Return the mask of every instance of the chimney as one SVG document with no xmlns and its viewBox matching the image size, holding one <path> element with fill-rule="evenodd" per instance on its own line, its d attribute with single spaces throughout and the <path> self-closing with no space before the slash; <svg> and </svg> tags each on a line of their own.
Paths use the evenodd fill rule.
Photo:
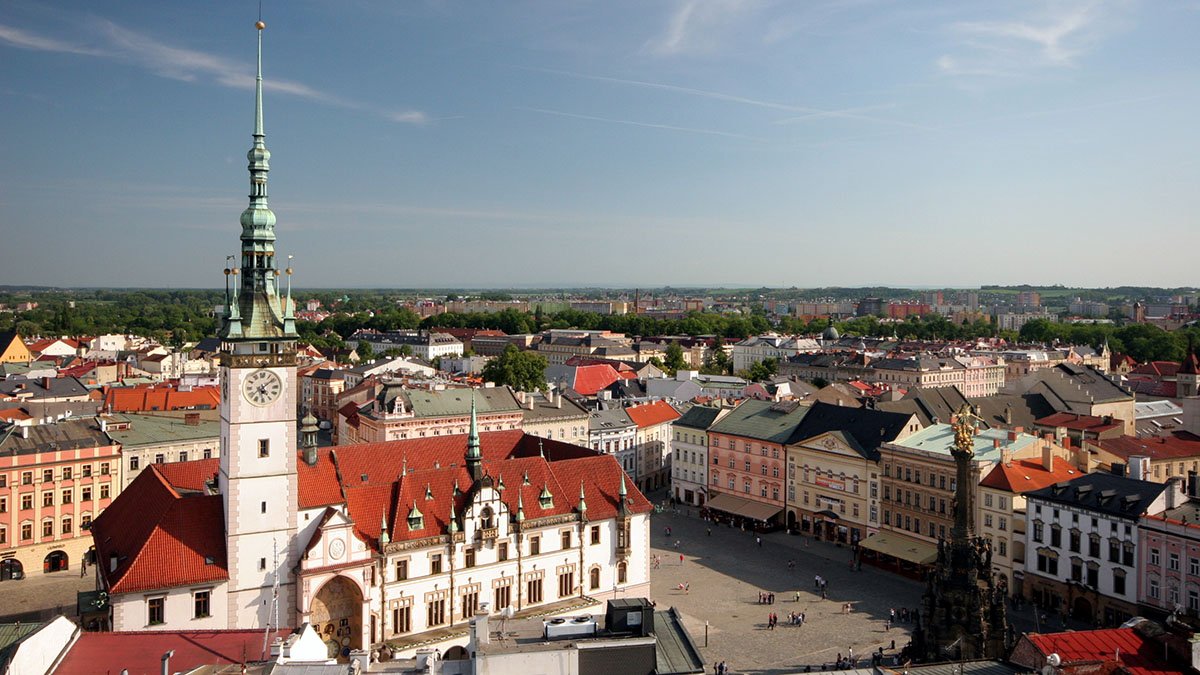
<svg viewBox="0 0 1200 675">
<path fill-rule="evenodd" d="M 1064 449 L 1070 450 L 1072 447 L 1072 439 L 1068 436 L 1063 436 L 1061 439 L 1061 444 Z"/>
<path fill-rule="evenodd" d="M 42 379 L 42 385 L 44 389 L 49 390 L 50 388 L 50 382 L 51 378 L 48 376 L 44 376 Z"/>
<path fill-rule="evenodd" d="M 1146 456 L 1136 455 L 1129 456 L 1129 477 L 1141 480 L 1148 480 L 1150 473 L 1150 458 Z"/>
<path fill-rule="evenodd" d="M 1179 476 L 1173 476 L 1167 480 L 1166 499 L 1166 509 L 1174 509 L 1187 499 L 1183 492 L 1183 478 Z"/>
<path fill-rule="evenodd" d="M 190 412 L 185 414 L 184 419 L 185 425 L 190 426 L 199 426 L 200 422 L 200 414 L 197 412 Z"/>
<path fill-rule="evenodd" d="M 563 404 L 563 396 L 561 390 L 555 394 L 555 407 L 561 409 Z"/>
<path fill-rule="evenodd" d="M 998 449 L 1002 448 L 1001 447 L 1001 443 L 1000 439 L 993 439 L 993 448 Z"/>
<path fill-rule="evenodd" d="M 1010 449 L 1006 447 L 1002 447 L 1000 450 L 1000 463 L 1006 466 L 1011 466 L 1012 460 L 1012 453 Z"/>
<path fill-rule="evenodd" d="M 1048 472 L 1053 472 L 1053 446 L 1048 442 L 1043 442 L 1042 447 L 1042 462 L 1044 469 Z"/>
<path fill-rule="evenodd" d="M 1010 430 L 1007 434 L 1007 440 L 1010 442 L 1015 442 L 1017 439 L 1017 432 Z"/>
</svg>

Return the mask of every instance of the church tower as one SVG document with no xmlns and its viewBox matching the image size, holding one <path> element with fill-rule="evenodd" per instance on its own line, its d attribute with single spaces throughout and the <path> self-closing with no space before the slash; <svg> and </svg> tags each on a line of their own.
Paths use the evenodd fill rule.
<svg viewBox="0 0 1200 675">
<path fill-rule="evenodd" d="M 297 494 L 296 441 L 296 329 L 289 282 L 287 296 L 281 295 L 274 244 L 276 219 L 268 205 L 266 186 L 270 155 L 265 145 L 262 104 L 262 32 L 266 25 L 259 20 L 253 145 L 248 154 L 251 191 L 249 206 L 241 213 L 240 262 L 227 270 L 225 317 L 220 330 L 221 440 L 219 487 L 223 499 L 228 573 L 229 628 L 247 629 L 291 624 L 294 616 L 295 590 L 291 571 L 296 563 Z"/>
</svg>

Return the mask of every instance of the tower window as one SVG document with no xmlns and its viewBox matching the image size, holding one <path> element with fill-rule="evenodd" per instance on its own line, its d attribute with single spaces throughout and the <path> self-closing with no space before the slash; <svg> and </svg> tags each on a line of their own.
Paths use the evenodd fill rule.
<svg viewBox="0 0 1200 675">
<path fill-rule="evenodd" d="M 261 501 L 261 513 L 265 514 L 267 511 L 267 502 L 263 501 L 262 503 Z"/>
<path fill-rule="evenodd" d="M 265 571 L 266 569 L 266 558 L 264 557 L 259 559 L 259 571 Z"/>
<path fill-rule="evenodd" d="M 269 439 L 259 439 L 258 444 L 258 454 L 260 458 L 269 456 Z"/>
</svg>

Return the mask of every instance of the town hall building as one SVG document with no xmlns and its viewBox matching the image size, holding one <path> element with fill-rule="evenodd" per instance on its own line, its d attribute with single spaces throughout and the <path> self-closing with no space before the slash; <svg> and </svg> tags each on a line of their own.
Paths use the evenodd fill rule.
<svg viewBox="0 0 1200 675">
<path fill-rule="evenodd" d="M 649 502 L 629 481 L 614 457 L 514 430 L 479 433 L 473 402 L 468 433 L 317 449 L 317 420 L 310 415 L 297 425 L 295 305 L 275 256 L 275 218 L 266 201 L 269 160 L 263 125 L 261 47 L 263 25 L 260 21 L 254 143 L 248 154 L 251 183 L 250 205 L 242 214 L 240 264 L 227 270 L 227 300 L 220 334 L 220 458 L 148 466 L 92 524 L 98 590 L 108 598 L 107 626 L 116 631 L 280 628 L 311 623 L 334 655 L 389 642 L 397 651 L 466 640 L 467 622 L 482 608 L 512 616 L 600 611 L 606 598 L 649 596 Z"/>
</svg>

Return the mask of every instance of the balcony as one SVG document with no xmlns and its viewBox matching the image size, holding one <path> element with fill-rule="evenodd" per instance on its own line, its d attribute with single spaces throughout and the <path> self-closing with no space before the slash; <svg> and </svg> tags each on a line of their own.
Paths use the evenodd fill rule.
<svg viewBox="0 0 1200 675">
<path fill-rule="evenodd" d="M 491 542 L 498 538 L 498 527 L 493 527 L 491 528 L 481 528 L 476 530 L 477 536 L 480 540 L 490 543 Z"/>
</svg>

